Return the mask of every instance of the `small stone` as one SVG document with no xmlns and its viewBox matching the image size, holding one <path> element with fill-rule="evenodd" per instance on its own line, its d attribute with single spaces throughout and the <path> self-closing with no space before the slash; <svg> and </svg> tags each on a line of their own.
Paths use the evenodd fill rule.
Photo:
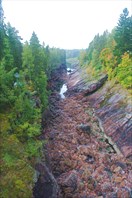
<svg viewBox="0 0 132 198">
<path fill-rule="evenodd" d="M 82 131 L 87 133 L 88 134 L 92 133 L 91 132 L 91 127 L 89 125 L 85 124 L 81 124 L 77 126 L 77 129 L 81 129 Z"/>
<path fill-rule="evenodd" d="M 121 166 L 120 168 L 119 166 L 115 168 L 114 171 L 115 173 L 120 171 L 121 169 L 122 171 Z"/>
<path fill-rule="evenodd" d="M 107 198 L 118 198 L 117 195 L 117 193 L 115 192 L 110 192 L 108 193 L 107 194 Z"/>
<path fill-rule="evenodd" d="M 104 183 L 102 187 L 102 191 L 105 192 L 113 191 L 112 186 L 108 183 Z"/>
<path fill-rule="evenodd" d="M 112 177 L 112 172 L 109 168 L 105 167 L 104 170 L 108 173 L 109 177 Z"/>
<path fill-rule="evenodd" d="M 124 187 L 125 185 L 125 181 L 123 180 L 120 184 L 121 187 Z"/>
<path fill-rule="evenodd" d="M 123 179 L 122 177 L 117 177 L 113 180 L 117 183 L 121 183 Z"/>
<path fill-rule="evenodd" d="M 75 144 L 76 142 L 76 140 L 74 138 L 72 141 L 72 144 Z"/>
<path fill-rule="evenodd" d="M 90 163 L 94 163 L 95 160 L 94 157 L 90 156 L 92 155 L 87 155 L 85 161 Z"/>
<path fill-rule="evenodd" d="M 76 190 L 77 186 L 77 172 L 73 170 L 65 179 L 60 182 L 62 183 L 60 183 L 63 189 L 63 191 L 72 193 L 73 192 Z"/>
<path fill-rule="evenodd" d="M 119 161 L 115 163 L 117 164 L 116 165 L 120 166 L 122 169 L 126 169 L 127 167 L 125 163 Z"/>
<path fill-rule="evenodd" d="M 130 190 L 124 187 L 124 188 L 119 189 L 117 193 L 117 197 L 122 198 L 131 198 L 131 194 Z"/>
</svg>

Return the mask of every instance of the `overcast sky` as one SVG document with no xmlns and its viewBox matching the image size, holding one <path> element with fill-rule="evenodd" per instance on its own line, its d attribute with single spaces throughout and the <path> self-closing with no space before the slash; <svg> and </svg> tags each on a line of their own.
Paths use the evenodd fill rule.
<svg viewBox="0 0 132 198">
<path fill-rule="evenodd" d="M 97 33 L 101 34 L 106 30 L 111 31 L 117 24 L 120 15 L 125 7 L 127 7 L 131 15 L 132 9 L 132 0 L 77 0 L 62 0 L 58 1 L 54 0 L 3 0 L 3 4 L 4 14 L 6 18 L 6 22 L 9 21 L 13 27 L 19 30 L 19 35 L 24 39 L 22 41 L 29 40 L 31 36 L 33 31 L 35 31 L 41 43 L 44 41 L 46 45 L 63 48 L 66 49 L 76 49 L 87 48 L 89 43 Z"/>
</svg>

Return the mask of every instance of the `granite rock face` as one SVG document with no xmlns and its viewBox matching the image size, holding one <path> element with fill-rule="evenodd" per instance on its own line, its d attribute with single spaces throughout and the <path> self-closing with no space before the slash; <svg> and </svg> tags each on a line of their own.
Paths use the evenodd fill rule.
<svg viewBox="0 0 132 198">
<path fill-rule="evenodd" d="M 47 141 L 46 145 L 45 145 L 49 160 L 49 166 L 45 162 L 37 165 L 36 170 L 40 173 L 38 181 L 35 191 L 35 198 L 86 198 L 132 198 L 131 189 L 132 174 L 130 157 L 131 155 L 131 102 L 126 92 L 122 90 L 120 86 L 107 81 L 107 78 L 101 77 L 99 81 L 88 82 L 80 76 L 80 71 L 79 69 L 70 74 L 67 83 L 69 90 L 65 99 L 61 99 L 54 83 L 55 86 L 49 99 L 50 103 L 48 111 L 44 113 L 43 126 L 44 124 L 43 132 L 41 138 Z M 117 145 L 121 152 L 117 152 L 115 149 L 115 145 Z M 54 75 L 53 79 L 57 78 Z M 110 137 L 111 141 L 107 138 Z M 56 80 L 56 86 L 58 84 Z"/>
<path fill-rule="evenodd" d="M 98 120 L 93 109 L 91 106 L 91 101 L 89 101 L 89 97 L 85 97 L 80 94 L 73 97 L 68 97 L 63 100 L 58 101 L 52 100 L 56 103 L 52 112 L 53 116 L 50 117 L 50 121 L 44 130 L 45 138 L 46 136 L 48 141 L 47 145 L 47 149 L 49 152 L 49 156 L 51 164 L 51 169 L 59 187 L 59 194 L 58 198 L 91 198 L 103 197 L 120 198 L 131 198 L 131 180 L 132 176 L 131 171 L 131 167 L 128 159 L 118 153 L 113 151 L 108 143 L 102 138 L 101 134 L 101 130 L 98 124 Z"/>
<path fill-rule="evenodd" d="M 58 198 L 59 196 L 59 187 L 55 178 L 50 167 L 50 161 L 47 150 L 46 145 L 45 145 L 43 157 L 42 158 L 38 164 L 36 164 L 36 171 L 38 175 L 36 179 L 36 182 L 33 190 L 33 194 L 34 198 Z M 48 125 L 50 124 L 50 120 L 53 119 L 59 115 L 58 106 L 57 102 L 60 101 L 60 96 L 58 93 L 60 90 L 60 88 L 64 82 L 66 77 L 66 65 L 60 65 L 59 67 L 54 70 L 51 74 L 48 84 L 48 85 L 47 89 L 51 91 L 51 94 L 49 98 L 49 107 L 43 112 L 42 119 L 42 128 L 44 128 Z M 45 139 L 45 134 L 42 133 L 40 137 L 38 138 L 42 139 Z M 54 139 L 55 134 L 53 131 L 50 138 L 53 139 Z"/>
<path fill-rule="evenodd" d="M 106 83 L 106 85 L 100 90 L 96 93 L 95 93 L 90 96 L 89 95 L 89 100 L 92 106 L 95 110 L 95 113 L 100 120 L 103 126 L 105 132 L 113 141 L 118 147 L 121 151 L 125 157 L 131 157 L 132 155 L 132 120 L 131 105 L 130 101 L 127 101 L 126 95 L 127 94 L 122 91 L 121 92 L 121 87 L 118 86 L 118 88 L 116 87 L 112 88 L 110 83 Z"/>
<path fill-rule="evenodd" d="M 46 165 L 45 163 L 40 163 L 36 165 L 36 170 L 40 173 L 39 175 L 38 182 L 36 184 L 34 188 L 34 197 L 37 198 L 58 198 L 59 188 L 55 178 L 54 177 L 52 173 Z"/>
<path fill-rule="evenodd" d="M 68 82 L 68 87 L 67 96 L 72 96 L 76 95 L 81 94 L 84 96 L 88 97 L 88 101 L 90 102 L 92 108 L 94 108 L 95 114 L 97 117 L 103 129 L 105 134 L 110 137 L 114 144 L 116 144 L 125 157 L 132 157 L 132 112 L 131 114 L 132 105 L 130 97 L 126 91 L 121 89 L 123 88 L 120 85 L 116 84 L 113 85 L 113 83 L 109 81 L 107 81 L 107 75 L 100 78 L 100 80 L 92 82 L 87 82 L 84 76 L 82 75 L 81 77 L 81 70 L 78 69 L 78 70 L 73 73 L 70 77 L 70 78 Z"/>
</svg>

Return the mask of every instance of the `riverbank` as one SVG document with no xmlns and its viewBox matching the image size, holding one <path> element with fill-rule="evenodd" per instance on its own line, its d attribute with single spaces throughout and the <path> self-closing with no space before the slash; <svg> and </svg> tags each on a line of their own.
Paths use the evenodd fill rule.
<svg viewBox="0 0 132 198">
<path fill-rule="evenodd" d="M 37 192 L 36 198 L 85 198 L 83 197 L 91 198 L 102 197 L 110 198 L 114 197 L 121 198 L 131 198 L 131 165 L 130 160 L 124 157 L 121 153 L 116 151 L 114 147 L 105 136 L 96 113 L 96 108 L 94 108 L 91 102 L 96 100 L 93 97 L 96 92 L 90 96 L 84 96 L 83 92 L 76 94 L 71 94 L 63 100 L 58 92 L 53 93 L 50 98 L 50 109 L 49 116 L 46 116 L 46 122 L 42 136 L 47 142 L 46 147 L 45 145 L 47 155 L 46 159 L 43 163 L 48 163 L 49 170 L 47 172 L 52 174 L 45 177 L 43 172 L 43 178 L 41 175 L 41 185 L 36 186 Z M 72 80 L 72 75 L 66 79 Z M 47 191 L 44 191 L 44 186 L 47 186 Z"/>
<path fill-rule="evenodd" d="M 71 97 L 64 100 L 59 101 L 57 105 L 59 108 L 55 110 L 54 115 L 44 132 L 48 141 L 47 147 L 51 164 L 52 173 L 55 177 L 59 187 L 59 191 L 58 198 L 65 197 L 74 197 L 78 198 L 85 197 L 120 197 L 124 198 L 130 197 L 131 179 L 131 170 L 130 165 L 126 159 L 121 155 L 117 154 L 109 144 L 105 140 L 101 134 L 101 129 L 100 129 L 98 121 L 94 115 L 93 109 L 91 107 L 87 99 L 85 99 L 81 96 L 77 96 L 75 97 Z M 86 125 L 90 127 L 90 132 L 81 129 L 81 125 Z"/>
</svg>

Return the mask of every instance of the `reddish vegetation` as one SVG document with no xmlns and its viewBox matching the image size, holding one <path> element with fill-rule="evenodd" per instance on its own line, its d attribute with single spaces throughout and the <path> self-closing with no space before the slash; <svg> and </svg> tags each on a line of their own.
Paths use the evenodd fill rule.
<svg viewBox="0 0 132 198">
<path fill-rule="evenodd" d="M 60 194 L 59 192 L 58 198 L 101 198 L 105 197 L 108 198 L 131 198 L 131 188 L 132 174 L 130 165 L 130 161 L 126 159 L 121 155 L 116 154 L 114 150 L 110 146 L 101 135 L 101 130 L 99 127 L 98 121 L 94 114 L 93 110 L 89 103 L 89 97 L 83 97 L 81 94 L 79 95 L 69 97 L 63 100 L 59 100 L 59 98 L 53 94 L 51 98 L 51 106 L 50 117 L 44 130 L 45 137 L 48 139 L 47 148 L 49 156 L 51 162 L 51 166 L 52 172 L 56 179 L 60 189 Z M 82 124 L 86 124 L 91 127 L 91 131 L 87 133 L 79 127 Z"/>
</svg>

